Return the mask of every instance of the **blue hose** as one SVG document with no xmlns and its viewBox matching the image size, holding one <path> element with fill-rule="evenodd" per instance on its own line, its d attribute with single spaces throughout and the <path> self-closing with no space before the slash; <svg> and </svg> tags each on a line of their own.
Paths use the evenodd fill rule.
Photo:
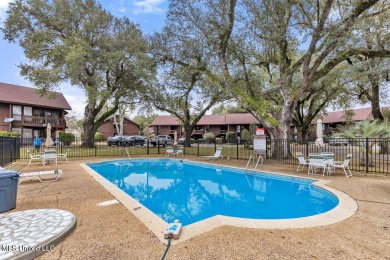
<svg viewBox="0 0 390 260">
<path fill-rule="evenodd" d="M 167 253 L 169 249 L 170 245 L 170 244 L 172 237 L 169 237 L 167 246 L 163 256 L 162 255 L 162 260 L 164 260 Z"/>
</svg>

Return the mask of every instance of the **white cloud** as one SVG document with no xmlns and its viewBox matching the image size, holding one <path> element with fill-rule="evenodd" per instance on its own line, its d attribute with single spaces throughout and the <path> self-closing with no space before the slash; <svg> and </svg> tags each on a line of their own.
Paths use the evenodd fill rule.
<svg viewBox="0 0 390 260">
<path fill-rule="evenodd" d="M 84 111 L 86 104 L 85 96 L 81 95 L 76 95 L 78 96 L 72 95 L 64 94 L 64 96 L 68 102 L 72 109 L 71 111 L 78 119 L 83 118 L 84 114 Z"/>
<path fill-rule="evenodd" d="M 5 20 L 6 16 L 6 11 L 8 7 L 8 4 L 13 0 L 0 0 L 0 22 L 3 22 Z"/>
<path fill-rule="evenodd" d="M 135 1 L 134 4 L 136 8 L 135 7 L 134 13 L 138 14 L 139 13 L 147 13 L 158 14 L 164 12 L 164 10 L 158 6 L 164 2 L 164 0 L 142 0 L 140 1 Z"/>
</svg>

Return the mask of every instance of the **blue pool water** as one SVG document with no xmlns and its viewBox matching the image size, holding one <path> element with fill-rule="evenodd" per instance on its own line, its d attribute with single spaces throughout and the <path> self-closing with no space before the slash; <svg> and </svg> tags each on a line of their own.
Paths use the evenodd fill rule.
<svg viewBox="0 0 390 260">
<path fill-rule="evenodd" d="M 284 219 L 304 217 L 319 214 L 330 210 L 338 204 L 338 199 L 331 193 L 313 185 L 311 180 L 295 178 L 272 174 L 250 174 L 242 170 L 210 165 L 166 159 L 138 159 L 89 164 L 87 165 L 159 216 L 168 223 L 178 218 L 185 226 L 216 215 L 258 219 Z"/>
</svg>

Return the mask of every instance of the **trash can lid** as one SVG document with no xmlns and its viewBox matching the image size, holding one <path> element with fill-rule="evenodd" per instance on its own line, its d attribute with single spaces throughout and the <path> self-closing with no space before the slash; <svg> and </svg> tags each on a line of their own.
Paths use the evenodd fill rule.
<svg viewBox="0 0 390 260">
<path fill-rule="evenodd" d="M 19 173 L 17 171 L 11 170 L 0 170 L 0 179 L 3 178 L 15 177 L 19 177 Z"/>
</svg>

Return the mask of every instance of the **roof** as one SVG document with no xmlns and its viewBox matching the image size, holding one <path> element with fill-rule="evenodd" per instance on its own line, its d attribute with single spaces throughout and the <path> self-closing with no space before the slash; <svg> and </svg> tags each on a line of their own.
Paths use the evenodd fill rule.
<svg viewBox="0 0 390 260">
<path fill-rule="evenodd" d="M 108 122 L 109 123 L 113 123 L 114 125 L 114 115 L 112 115 L 110 116 L 104 120 L 104 123 Z M 125 116 L 124 119 L 133 124 L 139 127 L 139 124 L 138 124 L 130 119 L 129 117 Z M 117 118 L 118 122 L 119 124 L 119 118 Z"/>
<path fill-rule="evenodd" d="M 248 113 L 241 113 L 239 114 L 214 115 L 204 115 L 199 121 L 196 125 L 229 125 L 250 124 L 259 124 L 259 122 L 252 114 Z M 180 121 L 174 116 L 168 115 L 162 116 L 157 116 L 153 122 L 152 122 L 151 126 L 156 126 L 171 125 L 169 126 L 177 125 L 181 125 Z"/>
<path fill-rule="evenodd" d="M 353 109 L 354 114 L 352 117 L 351 121 L 373 120 L 372 109 L 371 107 L 366 107 L 368 108 L 363 108 Z M 344 122 L 346 121 L 345 116 L 345 111 L 337 111 L 333 112 L 329 112 L 326 114 L 322 115 L 322 123 L 329 123 Z M 382 110 L 385 109 L 389 109 L 387 108 L 382 108 Z"/>
<path fill-rule="evenodd" d="M 53 98 L 49 98 L 46 96 L 41 96 L 37 93 L 37 89 L 3 83 L 0 83 L 0 102 L 14 104 L 29 105 L 43 107 L 71 110 L 71 108 L 69 104 L 62 93 L 56 92 L 48 92 L 50 93 L 54 93 L 55 96 Z"/>
</svg>

